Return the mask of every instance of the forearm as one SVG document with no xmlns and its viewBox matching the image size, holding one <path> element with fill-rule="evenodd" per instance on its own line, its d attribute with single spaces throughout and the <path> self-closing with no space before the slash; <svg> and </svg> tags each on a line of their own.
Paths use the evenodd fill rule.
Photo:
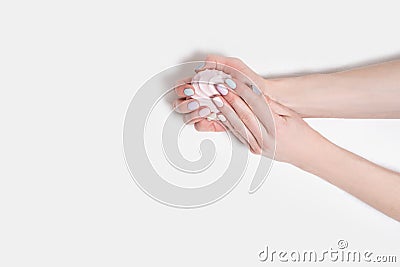
<svg viewBox="0 0 400 267">
<path fill-rule="evenodd" d="M 379 166 L 371 162 L 337 146 L 321 136 L 314 139 L 314 146 L 316 149 L 303 158 L 303 160 L 296 165 L 300 168 L 316 175 L 322 178 L 332 184 L 344 190 L 396 220 L 400 221 L 400 174 Z"/>
<path fill-rule="evenodd" d="M 315 74 L 302 76 L 277 79 L 266 79 L 266 93 L 273 99 L 289 107 L 305 117 L 326 117 L 349 118 L 400 118 L 400 60 L 383 63 L 346 71 L 326 74 Z"/>
</svg>

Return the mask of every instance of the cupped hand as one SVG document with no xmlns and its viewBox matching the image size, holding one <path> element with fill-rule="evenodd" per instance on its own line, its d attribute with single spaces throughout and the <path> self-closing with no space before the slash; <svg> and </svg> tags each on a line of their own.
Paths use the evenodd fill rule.
<svg viewBox="0 0 400 267">
<path fill-rule="evenodd" d="M 200 131 L 222 131 L 229 130 L 242 142 L 248 145 L 251 151 L 256 154 L 260 154 L 277 160 L 299 165 L 310 156 L 313 150 L 318 149 L 316 140 L 323 138 L 315 131 L 294 111 L 270 99 L 266 94 L 266 84 L 264 79 L 253 71 L 239 59 L 216 56 L 208 56 L 203 67 L 196 71 L 201 71 L 205 69 L 218 69 L 232 76 L 231 80 L 215 86 L 220 94 L 213 97 L 212 99 L 219 110 L 218 121 L 204 119 L 209 115 L 210 111 L 207 107 L 201 107 L 198 101 L 190 97 L 196 92 L 188 79 L 184 80 L 175 88 L 176 92 L 181 98 L 175 101 L 174 106 L 177 111 L 184 114 L 184 120 L 188 123 L 194 123 L 196 129 Z"/>
<path fill-rule="evenodd" d="M 185 114 L 184 118 L 185 122 L 194 124 L 196 130 L 201 131 L 214 131 L 218 132 L 227 130 L 217 121 L 211 120 L 212 121 L 206 119 L 210 111 L 204 107 L 200 107 L 200 103 L 192 98 L 195 93 L 195 89 L 191 84 L 192 77 L 187 78 L 176 82 L 175 91 L 179 98 L 179 99 L 174 102 L 174 107 L 177 112 Z M 218 56 L 219 55 L 208 55 L 202 65 L 194 71 L 199 72 L 208 69 L 216 69 L 224 72 L 238 79 L 240 79 L 244 82 L 249 83 L 249 78 L 259 86 L 254 90 L 260 90 L 259 93 L 263 92 L 265 87 L 265 82 L 264 78 L 260 76 L 252 70 L 238 58 Z M 199 113 L 200 110 L 204 110 L 200 114 Z"/>
</svg>

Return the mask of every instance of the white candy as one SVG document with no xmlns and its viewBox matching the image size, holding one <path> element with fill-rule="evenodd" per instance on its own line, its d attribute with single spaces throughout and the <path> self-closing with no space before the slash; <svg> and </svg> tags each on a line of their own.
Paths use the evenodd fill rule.
<svg viewBox="0 0 400 267">
<path fill-rule="evenodd" d="M 210 109 L 211 113 L 208 117 L 208 119 L 216 120 L 220 119 L 215 115 L 220 112 L 213 102 L 210 97 L 221 94 L 215 88 L 216 84 L 224 83 L 224 79 L 231 78 L 231 76 L 221 71 L 217 70 L 205 70 L 197 73 L 192 79 L 192 84 L 195 90 L 195 94 L 191 97 L 198 100 L 201 106 L 206 106 Z"/>
</svg>

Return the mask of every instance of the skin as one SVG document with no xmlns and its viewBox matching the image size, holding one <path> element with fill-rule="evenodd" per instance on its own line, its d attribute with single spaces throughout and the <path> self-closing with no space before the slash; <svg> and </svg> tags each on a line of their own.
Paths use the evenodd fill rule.
<svg viewBox="0 0 400 267">
<path fill-rule="evenodd" d="M 205 66 L 197 71 L 208 69 L 218 69 L 230 74 L 237 86 L 233 89 L 226 84 L 222 84 L 228 89 L 228 94 L 215 96 L 223 106 L 218 108 L 226 121 L 210 121 L 199 115 L 207 113 L 200 110 L 209 108 L 203 107 L 193 111 L 187 109 L 188 102 L 197 101 L 184 96 L 183 89 L 190 87 L 190 79 L 181 81 L 181 85 L 176 87 L 175 91 L 180 98 L 175 101 L 174 106 L 177 111 L 183 113 L 185 122 L 193 124 L 198 131 L 222 131 L 229 130 L 254 153 L 292 164 L 304 170 L 314 174 L 360 199 L 376 209 L 400 222 L 400 174 L 377 165 L 332 143 L 309 126 L 303 119 L 307 117 L 364 118 L 400 118 L 400 60 L 334 73 L 309 75 L 277 79 L 265 79 L 253 71 L 239 59 L 212 55 L 207 57 Z M 257 94 L 251 89 L 251 85 L 256 85 L 261 94 Z"/>
</svg>

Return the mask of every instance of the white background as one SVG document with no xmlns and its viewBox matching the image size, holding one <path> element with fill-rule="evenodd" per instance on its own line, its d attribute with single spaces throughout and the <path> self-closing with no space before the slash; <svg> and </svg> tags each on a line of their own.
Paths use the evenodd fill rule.
<svg viewBox="0 0 400 267">
<path fill-rule="evenodd" d="M 251 177 L 247 177 L 230 195 L 213 205 L 193 210 L 176 209 L 162 205 L 145 195 L 132 180 L 125 165 L 122 149 L 122 128 L 125 111 L 137 89 L 149 78 L 166 67 L 191 59 L 201 60 L 206 53 L 217 53 L 241 58 L 259 73 L 267 76 L 335 70 L 396 58 L 400 52 L 400 20 L 398 2 L 377 1 L 373 4 L 366 1 L 240 1 L 171 1 L 128 1 L 3 1 L 0 5 L 0 160 L 0 266 L 260 266 L 268 264 L 259 262 L 256 255 L 267 245 L 272 249 L 323 250 L 335 247 L 338 239 L 348 240 L 350 249 L 368 249 L 379 254 L 396 255 L 400 261 L 400 224 L 318 178 L 286 164 L 275 163 L 267 181 L 255 195 L 246 194 Z M 399 170 L 400 120 L 324 120 L 314 119 L 309 123 L 334 142 L 381 164 Z"/>
</svg>

